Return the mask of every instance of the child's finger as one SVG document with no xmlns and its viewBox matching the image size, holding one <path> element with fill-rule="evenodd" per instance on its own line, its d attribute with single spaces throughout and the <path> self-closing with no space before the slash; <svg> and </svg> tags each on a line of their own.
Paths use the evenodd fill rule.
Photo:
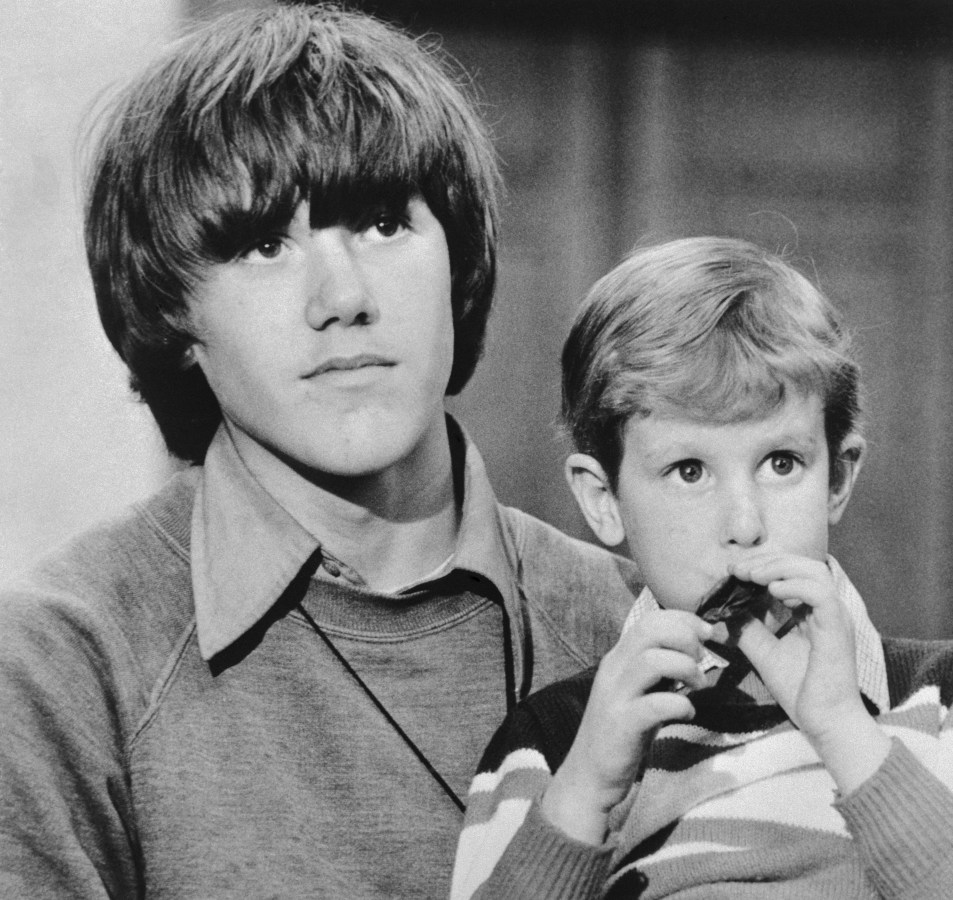
<svg viewBox="0 0 953 900">
<path fill-rule="evenodd" d="M 713 638 L 714 627 L 692 613 L 679 610 L 666 610 L 652 616 L 647 616 L 623 636 L 628 653 L 639 654 L 651 647 L 661 647 L 682 652 L 700 659 L 702 652 L 701 644 Z"/>
<path fill-rule="evenodd" d="M 706 681 L 696 658 L 680 652 L 658 648 L 653 648 L 646 652 L 644 659 L 644 667 L 640 669 L 637 681 L 633 686 L 637 692 L 643 693 L 659 689 L 660 683 L 682 683 L 698 689 L 706 686 Z"/>
<path fill-rule="evenodd" d="M 770 594 L 788 605 L 804 604 L 814 608 L 829 606 L 832 602 L 836 602 L 836 595 L 831 584 L 808 578 L 792 578 L 790 579 L 772 581 L 768 588 Z"/>
<path fill-rule="evenodd" d="M 639 715 L 642 720 L 638 727 L 647 731 L 668 723 L 678 721 L 688 721 L 694 718 L 695 712 L 694 706 L 685 696 L 674 693 L 664 692 L 646 694 L 640 704 Z"/>
<path fill-rule="evenodd" d="M 773 564 L 783 560 L 784 556 L 775 552 L 763 552 L 758 554 L 754 554 L 732 562 L 728 567 L 729 572 L 741 580 L 752 581 L 760 581 L 752 576 L 754 571 Z"/>
<path fill-rule="evenodd" d="M 789 580 L 799 578 L 813 578 L 821 581 L 830 580 L 832 576 L 825 562 L 805 557 L 787 554 L 774 554 L 735 562 L 728 569 L 739 578 L 766 585 L 772 582 Z"/>
</svg>

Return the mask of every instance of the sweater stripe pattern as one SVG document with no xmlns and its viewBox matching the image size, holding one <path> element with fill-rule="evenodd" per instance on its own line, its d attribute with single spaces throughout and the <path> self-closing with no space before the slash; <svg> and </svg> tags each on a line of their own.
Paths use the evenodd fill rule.
<svg viewBox="0 0 953 900">
<path fill-rule="evenodd" d="M 891 752 L 879 771 L 848 797 L 839 797 L 834 782 L 810 745 L 775 704 L 758 705 L 717 687 L 693 693 L 696 719 L 662 728 L 651 746 L 642 779 L 612 813 L 609 839 L 601 848 L 578 844 L 548 824 L 539 811 L 538 800 L 573 742 L 595 670 L 536 694 L 513 714 L 489 747 L 471 788 L 465 824 L 459 842 L 452 900 L 520 898 L 702 898 L 937 898 L 953 896 L 953 724 L 948 716 L 953 681 L 953 644 L 884 640 L 883 648 L 893 704 L 876 718 L 893 742 Z"/>
<path fill-rule="evenodd" d="M 644 777 L 621 816 L 607 892 L 609 896 L 628 896 L 624 885 L 643 878 L 649 883 L 642 897 L 746 896 L 739 886 L 747 884 L 753 896 L 763 896 L 765 883 L 778 883 L 777 896 L 879 897 L 868 885 L 862 862 L 854 850 L 851 832 L 837 807 L 837 787 L 806 739 L 788 721 L 766 731 L 735 733 L 681 725 L 664 728 L 652 749 Z M 879 717 L 880 726 L 896 741 L 892 752 L 911 766 L 918 762 L 953 788 L 953 780 L 940 762 L 943 752 L 950 758 L 949 733 L 938 731 L 939 720 L 946 718 L 935 687 L 925 687 L 896 709 Z M 721 884 L 722 894 L 711 888 Z"/>
</svg>

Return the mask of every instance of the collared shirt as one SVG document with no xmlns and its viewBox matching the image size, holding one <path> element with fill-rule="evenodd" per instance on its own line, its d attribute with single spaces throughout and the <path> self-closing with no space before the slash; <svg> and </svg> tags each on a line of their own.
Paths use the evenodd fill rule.
<svg viewBox="0 0 953 900">
<path fill-rule="evenodd" d="M 367 587 L 359 573 L 331 553 L 271 496 L 245 465 L 226 429 L 220 428 L 211 444 L 204 465 L 204 477 L 197 491 L 192 522 L 192 575 L 199 647 L 207 661 L 237 640 L 264 617 L 305 564 L 319 549 L 324 577 L 340 578 L 358 587 Z M 463 500 L 459 530 L 452 567 L 484 577 L 496 587 L 510 616 L 518 613 L 518 594 L 515 575 L 497 528 L 497 504 L 480 456 L 459 425 L 448 417 L 448 433 L 463 460 Z M 419 582 L 401 589 L 402 594 L 419 587 Z"/>
<path fill-rule="evenodd" d="M 35 898 L 176 897 L 312 897 L 367 900 L 445 897 L 461 813 L 310 625 L 312 618 L 450 784 L 462 793 L 511 696 L 539 688 L 593 664 L 613 645 L 640 584 L 632 564 L 496 502 L 475 449 L 451 427 L 452 458 L 463 499 L 455 559 L 450 571 L 391 596 L 338 576 L 304 577 L 320 544 L 263 491 L 220 437 L 204 468 L 188 469 L 126 515 L 81 537 L 0 597 L 0 626 L 6 650 L 0 657 L 0 699 L 10 727 L 0 730 L 0 894 Z"/>
</svg>

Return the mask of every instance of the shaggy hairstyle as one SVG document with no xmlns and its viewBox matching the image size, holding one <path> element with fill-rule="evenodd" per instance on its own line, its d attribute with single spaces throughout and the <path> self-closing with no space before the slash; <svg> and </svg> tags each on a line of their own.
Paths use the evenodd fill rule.
<svg viewBox="0 0 953 900">
<path fill-rule="evenodd" d="M 471 377 L 480 356 L 495 283 L 498 173 L 495 154 L 485 129 L 444 58 L 403 33 L 368 16 L 331 7 L 294 5 L 225 15 L 176 42 L 139 77 L 115 96 L 97 121 L 87 191 L 85 223 L 86 246 L 100 317 L 109 339 L 130 370 L 132 389 L 149 405 L 171 453 L 193 463 L 201 462 L 221 418 L 218 402 L 190 354 L 189 300 L 208 265 L 232 259 L 257 239 L 289 223 L 299 202 L 310 200 L 312 228 L 339 224 L 367 228 L 381 208 L 403 207 L 413 195 L 422 197 L 443 227 L 449 248 L 455 347 L 447 394 L 457 394 Z"/>
<path fill-rule="evenodd" d="M 639 249 L 594 285 L 579 310 L 562 353 L 563 418 L 577 449 L 594 457 L 603 466 L 615 491 L 624 450 L 624 428 L 630 416 L 675 413 L 708 423 L 732 423 L 767 414 L 782 404 L 789 391 L 822 397 L 833 485 L 839 484 L 844 469 L 840 449 L 845 438 L 860 427 L 859 367 L 851 354 L 849 338 L 830 302 L 802 275 L 778 257 L 742 240 L 697 236 Z"/>
</svg>

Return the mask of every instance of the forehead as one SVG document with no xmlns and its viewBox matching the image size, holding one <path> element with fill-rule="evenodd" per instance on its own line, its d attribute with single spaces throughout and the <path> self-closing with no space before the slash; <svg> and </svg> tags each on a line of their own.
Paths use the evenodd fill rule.
<svg viewBox="0 0 953 900">
<path fill-rule="evenodd" d="M 781 447 L 808 450 L 825 446 L 825 428 L 823 404 L 818 394 L 789 393 L 774 409 L 758 414 L 724 421 L 672 408 L 646 415 L 634 415 L 627 421 L 623 433 L 624 446 L 623 465 L 672 461 L 669 457 L 689 455 L 704 457 L 707 453 L 726 455 L 762 452 Z"/>
</svg>

